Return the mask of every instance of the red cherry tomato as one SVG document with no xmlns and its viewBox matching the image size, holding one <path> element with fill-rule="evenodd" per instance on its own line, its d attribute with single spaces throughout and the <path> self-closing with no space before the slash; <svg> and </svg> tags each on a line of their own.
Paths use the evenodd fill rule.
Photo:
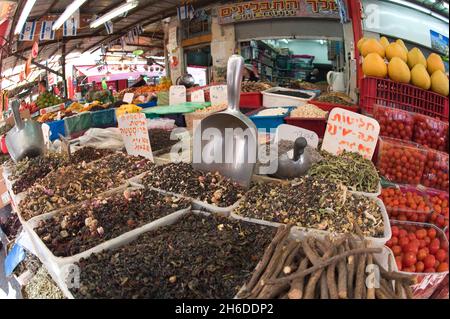
<svg viewBox="0 0 450 319">
<path fill-rule="evenodd" d="M 402 252 L 402 247 L 398 245 L 396 245 L 392 247 L 392 249 L 394 256 L 400 256 Z"/>
<path fill-rule="evenodd" d="M 437 234 L 435 229 L 433 228 L 429 228 L 428 231 L 428 236 L 431 240 L 435 238 L 436 238 L 436 236 Z"/>
<path fill-rule="evenodd" d="M 427 231 L 424 229 L 420 229 L 416 231 L 416 235 L 417 239 L 422 240 L 427 236 Z"/>
<path fill-rule="evenodd" d="M 449 267 L 448 263 L 444 262 L 442 262 L 437 269 L 437 272 L 447 272 L 449 271 Z"/>
<path fill-rule="evenodd" d="M 436 262 L 436 260 L 434 256 L 432 255 L 428 255 L 424 260 L 425 269 L 433 268 Z"/>
<path fill-rule="evenodd" d="M 399 239 L 399 245 L 402 247 L 406 246 L 409 242 L 409 238 L 407 237 L 403 237 Z"/>
<path fill-rule="evenodd" d="M 398 226 L 392 226 L 391 231 L 392 229 L 392 236 L 394 237 L 398 237 L 399 235 L 399 230 Z"/>
<path fill-rule="evenodd" d="M 403 267 L 402 262 L 402 257 L 400 256 L 396 256 L 395 259 L 397 266 L 399 271 L 402 271 Z"/>
<path fill-rule="evenodd" d="M 438 261 L 441 262 L 441 263 L 446 261 L 447 259 L 447 253 L 444 249 L 440 249 L 436 252 L 435 256 Z"/>
<path fill-rule="evenodd" d="M 407 267 L 411 267 L 416 264 L 417 261 L 416 254 L 412 252 L 406 252 L 403 256 L 402 261 L 403 265 Z M 434 264 L 433 265 L 434 267 Z"/>
<path fill-rule="evenodd" d="M 398 235 L 399 239 L 400 239 L 404 237 L 408 236 L 408 234 L 406 230 L 404 229 L 400 229 L 399 232 L 399 237 Z"/>
<path fill-rule="evenodd" d="M 416 244 L 412 242 L 411 242 L 406 245 L 402 247 L 402 251 L 405 253 L 409 253 L 410 252 L 415 254 L 415 255 L 417 254 L 419 250 L 419 246 Z"/>
<path fill-rule="evenodd" d="M 424 263 L 422 261 L 418 261 L 415 266 L 416 267 L 416 271 L 419 273 L 422 273 L 424 271 L 425 267 Z"/>
<path fill-rule="evenodd" d="M 423 261 L 426 257 L 428 254 L 427 250 L 426 250 L 422 248 L 422 249 L 419 250 L 417 254 L 417 258 L 419 261 Z"/>
</svg>

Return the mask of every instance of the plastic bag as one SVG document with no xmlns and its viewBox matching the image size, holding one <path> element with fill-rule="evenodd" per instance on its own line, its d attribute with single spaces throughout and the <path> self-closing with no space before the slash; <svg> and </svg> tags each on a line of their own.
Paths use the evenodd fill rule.
<svg viewBox="0 0 450 319">
<path fill-rule="evenodd" d="M 445 151 L 447 146 L 449 130 L 449 124 L 445 122 L 423 115 L 417 114 L 415 118 L 414 138 L 414 142 L 418 143 L 425 146 L 441 151 Z"/>
<path fill-rule="evenodd" d="M 413 137 L 414 121 L 414 115 L 406 111 L 401 110 L 382 106 L 375 105 L 374 108 L 373 117 L 378 121 L 380 125 L 381 131 L 380 135 L 388 137 L 411 141 Z"/>
<path fill-rule="evenodd" d="M 123 139 L 118 128 L 109 128 L 105 129 L 93 128 L 87 131 L 84 135 L 79 138 L 80 145 L 86 147 L 88 146 L 100 149 L 106 149 L 121 150 L 124 148 L 124 144 Z"/>
</svg>

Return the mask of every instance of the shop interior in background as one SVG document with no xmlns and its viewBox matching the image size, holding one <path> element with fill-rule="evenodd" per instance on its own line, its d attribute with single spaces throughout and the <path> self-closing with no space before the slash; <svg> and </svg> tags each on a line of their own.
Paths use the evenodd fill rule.
<svg viewBox="0 0 450 319">
<path fill-rule="evenodd" d="M 275 83 L 281 86 L 295 86 L 295 82 L 304 81 L 326 86 L 327 82 L 327 76 L 331 70 L 340 74 L 337 80 L 343 82 L 336 85 L 345 86 L 344 80 L 345 60 L 344 46 L 342 39 L 293 39 L 283 38 L 281 39 L 256 40 L 241 42 L 240 45 L 241 55 L 244 57 L 246 64 L 252 64 L 260 80 Z"/>
<path fill-rule="evenodd" d="M 198 47 L 190 48 L 186 48 L 184 52 L 185 54 L 186 68 L 187 74 L 190 74 L 193 78 L 195 82 L 195 85 L 204 86 L 210 83 L 210 73 L 212 65 L 211 48 L 209 44 L 207 45 Z"/>
</svg>

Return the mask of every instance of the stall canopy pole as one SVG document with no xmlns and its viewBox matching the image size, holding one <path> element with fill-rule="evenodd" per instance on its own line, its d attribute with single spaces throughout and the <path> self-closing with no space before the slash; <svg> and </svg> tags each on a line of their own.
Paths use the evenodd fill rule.
<svg viewBox="0 0 450 319">
<path fill-rule="evenodd" d="M 65 40 L 62 44 L 61 64 L 62 68 L 62 72 L 64 91 L 64 97 L 67 98 L 68 94 L 67 88 L 66 71 L 66 45 Z"/>
<path fill-rule="evenodd" d="M 359 51 L 357 47 L 358 42 L 364 35 L 362 23 L 362 15 L 363 13 L 362 8 L 362 4 L 360 0 L 347 0 L 348 6 L 349 15 L 351 19 L 353 28 L 354 38 L 354 51 L 355 60 L 357 61 L 356 65 L 357 69 L 357 84 L 358 88 L 361 88 L 361 84 L 363 77 L 362 69 L 360 63 L 360 59 L 361 59 Z"/>
</svg>

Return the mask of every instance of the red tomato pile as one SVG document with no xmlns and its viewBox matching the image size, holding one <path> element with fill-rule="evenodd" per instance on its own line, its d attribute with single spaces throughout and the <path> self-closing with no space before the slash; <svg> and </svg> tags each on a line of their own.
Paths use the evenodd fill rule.
<svg viewBox="0 0 450 319">
<path fill-rule="evenodd" d="M 431 213 L 429 221 L 442 229 L 444 229 L 449 226 L 449 216 L 448 195 L 443 193 L 435 196 L 430 196 L 430 202 L 432 206 L 433 210 L 432 215 Z M 448 233 L 448 228 L 447 231 Z"/>
<path fill-rule="evenodd" d="M 375 106 L 373 114 L 373 117 L 379 122 L 381 130 L 380 132 L 381 136 L 391 137 L 404 140 L 411 141 L 413 137 L 414 123 L 414 115 L 411 113 L 402 110 L 391 108 L 384 107 L 380 106 Z"/>
<path fill-rule="evenodd" d="M 415 120 L 414 137 L 414 141 L 422 145 L 441 151 L 445 151 L 446 149 L 449 131 L 449 124 L 423 115 L 416 115 Z"/>
<path fill-rule="evenodd" d="M 421 183 L 427 187 L 443 190 L 449 190 L 449 155 L 445 153 L 436 151 L 430 149 L 428 151 L 427 158 Z"/>
<path fill-rule="evenodd" d="M 379 158 L 377 166 L 381 174 L 389 180 L 398 183 L 416 185 L 420 184 L 424 169 L 427 154 L 426 150 L 419 149 L 416 144 L 387 138 L 381 138 Z"/>
<path fill-rule="evenodd" d="M 406 189 L 387 188 L 382 190 L 381 198 L 386 206 L 387 212 L 390 218 L 401 221 L 424 222 L 428 221 L 431 210 L 429 202 L 428 204 L 427 196 L 414 191 L 410 191 Z"/>
<path fill-rule="evenodd" d="M 403 225 L 392 225 L 392 238 L 385 244 L 393 251 L 397 265 L 400 271 L 416 273 L 439 273 L 448 271 L 448 243 L 445 238 L 440 238 L 439 233 L 433 228 L 428 228 L 419 226 Z"/>
</svg>

